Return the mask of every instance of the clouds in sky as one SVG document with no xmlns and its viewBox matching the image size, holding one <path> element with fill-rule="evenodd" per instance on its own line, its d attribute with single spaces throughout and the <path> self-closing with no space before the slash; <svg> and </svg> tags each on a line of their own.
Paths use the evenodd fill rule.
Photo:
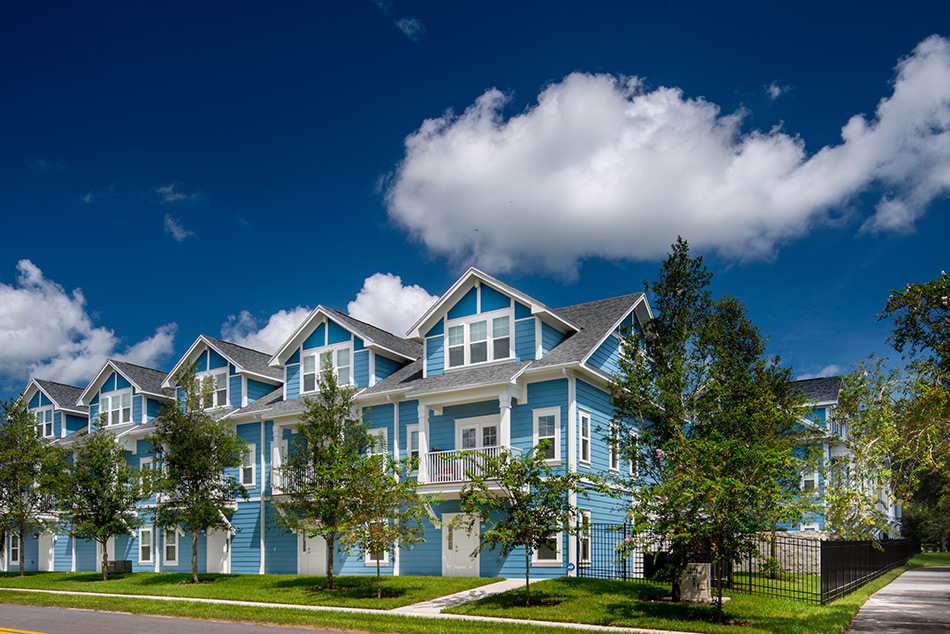
<svg viewBox="0 0 950 634">
<path fill-rule="evenodd" d="M 421 41 L 425 34 L 426 30 L 424 24 L 418 18 L 404 17 L 397 19 L 393 18 L 394 10 L 392 0 L 371 0 L 372 3 L 384 14 L 393 21 L 393 25 L 407 37 L 412 42 L 417 43 Z"/>
<path fill-rule="evenodd" d="M 772 257 L 779 244 L 804 235 L 833 210 L 844 208 L 859 194 L 886 191 L 862 226 L 863 231 L 909 231 L 933 200 L 950 192 L 950 41 L 933 35 L 898 63 L 892 94 L 880 100 L 872 117 L 856 114 L 842 127 L 841 142 L 808 154 L 804 140 L 779 129 L 742 131 L 743 112 L 724 114 L 717 105 L 701 98 L 687 98 L 678 88 L 645 89 L 640 79 L 575 73 L 543 90 L 534 106 L 506 119 L 502 112 L 510 98 L 495 88 L 487 91 L 462 113 L 427 120 L 405 140 L 405 155 L 386 187 L 385 200 L 391 218 L 434 252 L 460 265 L 475 264 L 500 274 L 519 267 L 543 269 L 571 278 L 582 258 L 658 259 L 679 233 L 695 247 L 740 260 Z"/>
<path fill-rule="evenodd" d="M 809 373 L 803 374 L 797 377 L 797 380 L 801 380 L 817 378 L 821 378 L 842 375 L 847 371 L 837 364 L 832 364 L 825 367 L 816 373 Z"/>
<path fill-rule="evenodd" d="M 221 338 L 255 350 L 272 354 L 278 349 L 303 321 L 310 312 L 310 308 L 299 306 L 289 310 L 282 309 L 270 316 L 266 321 L 258 320 L 249 311 L 245 310 L 238 315 L 231 315 L 221 328 Z"/>
<path fill-rule="evenodd" d="M 86 301 L 80 289 L 68 293 L 58 284 L 46 278 L 41 270 L 28 259 L 18 261 L 15 284 L 0 283 L 0 357 L 0 380 L 7 383 L 25 382 L 30 376 L 84 386 L 109 357 L 153 367 L 173 352 L 177 326 L 173 323 L 158 327 L 154 335 L 122 349 L 120 339 L 109 329 L 95 326 L 86 309 Z"/>
<path fill-rule="evenodd" d="M 765 87 L 765 92 L 771 101 L 776 100 L 780 96 L 790 90 L 790 86 L 777 84 L 779 83 L 774 81 Z"/>
<path fill-rule="evenodd" d="M 376 273 L 365 280 L 362 288 L 355 299 L 347 304 L 347 311 L 350 316 L 381 328 L 401 337 L 405 335 L 408 330 L 438 298 L 417 285 L 404 286 L 400 276 L 389 273 Z"/>
<path fill-rule="evenodd" d="M 199 192 L 185 192 L 180 189 L 180 183 L 172 183 L 168 185 L 156 187 L 153 191 L 160 202 L 165 203 L 184 202 L 198 200 L 203 195 Z"/>
<path fill-rule="evenodd" d="M 184 228 L 178 219 L 174 218 L 170 214 L 166 214 L 164 218 L 164 227 L 166 234 L 173 238 L 177 242 L 181 243 L 189 237 L 194 235 L 194 233 Z"/>
</svg>

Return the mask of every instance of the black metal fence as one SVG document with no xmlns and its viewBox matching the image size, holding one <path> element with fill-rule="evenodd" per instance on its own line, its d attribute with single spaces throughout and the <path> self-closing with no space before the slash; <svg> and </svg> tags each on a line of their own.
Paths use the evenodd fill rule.
<svg viewBox="0 0 950 634">
<path fill-rule="evenodd" d="M 755 538 L 753 553 L 737 561 L 723 563 L 723 587 L 752 593 L 789 598 L 823 604 L 834 600 L 904 563 L 920 550 L 918 544 L 905 540 L 882 540 L 880 551 L 869 542 L 833 541 L 821 540 L 819 534 L 803 531 L 772 534 L 765 533 Z M 587 533 L 577 537 L 578 577 L 636 581 L 669 581 L 672 573 L 669 563 L 670 544 L 647 534 L 634 533 L 631 525 L 591 524 Z M 712 577 L 714 588 L 718 582 L 717 566 L 707 554 L 695 553 L 689 556 L 690 561 L 712 563 Z"/>
</svg>

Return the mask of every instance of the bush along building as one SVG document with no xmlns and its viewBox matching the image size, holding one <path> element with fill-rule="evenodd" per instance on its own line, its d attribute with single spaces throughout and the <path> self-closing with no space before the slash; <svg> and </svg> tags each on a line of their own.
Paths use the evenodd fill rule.
<svg viewBox="0 0 950 634">
<path fill-rule="evenodd" d="M 524 577 L 526 563 L 523 549 L 506 556 L 487 548 L 472 558 L 482 528 L 476 523 L 471 533 L 448 523 L 460 514 L 459 495 L 466 482 L 466 464 L 456 451 L 524 454 L 546 440 L 546 462 L 557 472 L 626 475 L 634 466 L 613 451 L 606 439 L 613 415 L 607 384 L 618 369 L 622 329 L 637 329 L 652 317 L 644 294 L 638 293 L 555 309 L 476 269 L 470 269 L 401 337 L 324 306 L 317 306 L 273 355 L 201 335 L 168 373 L 109 359 L 85 389 L 32 379 L 22 396 L 37 418 L 38 432 L 69 448 L 92 421 L 101 420 L 123 442 L 128 463 L 141 469 L 158 468 L 156 455 L 145 439 L 163 407 L 174 402 L 178 372 L 189 367 L 214 386 L 207 404 L 212 415 L 227 420 L 248 446 L 243 464 L 231 473 L 248 490 L 249 498 L 235 500 L 225 528 L 198 535 L 200 572 L 326 574 L 326 546 L 321 539 L 281 531 L 276 525 L 274 499 L 282 495 L 281 467 L 297 433 L 306 398 L 317 393 L 320 370 L 330 363 L 340 382 L 353 386 L 371 432 L 393 458 L 417 457 L 419 490 L 436 496 L 423 542 L 378 555 L 385 575 L 407 575 Z M 189 571 L 191 536 L 185 529 L 161 530 L 147 523 L 109 542 L 109 559 L 130 560 L 134 571 Z M 23 554 L 5 547 L 5 565 L 19 565 L 13 555 L 25 557 L 27 570 L 96 571 L 100 560 L 95 543 L 55 533 L 52 522 L 26 537 Z M 530 554 L 531 577 L 542 578 L 574 574 L 593 545 L 561 533 L 550 546 Z M 584 522 L 621 524 L 630 501 L 593 491 L 574 501 Z M 335 574 L 376 574 L 374 553 L 350 553 L 335 557 Z M 820 419 L 833 402 L 810 398 Z M 157 500 L 150 498 L 141 503 L 140 514 L 147 519 Z"/>
</svg>

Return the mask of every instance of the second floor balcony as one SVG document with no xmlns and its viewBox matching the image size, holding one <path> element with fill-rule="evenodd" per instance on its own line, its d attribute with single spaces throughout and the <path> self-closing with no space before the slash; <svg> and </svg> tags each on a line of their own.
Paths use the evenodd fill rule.
<svg viewBox="0 0 950 634">
<path fill-rule="evenodd" d="M 427 452 L 423 458 L 425 464 L 420 464 L 419 479 L 420 484 L 450 484 L 470 481 L 473 475 L 479 475 L 483 473 L 486 462 L 489 458 L 497 458 L 502 455 L 520 456 L 521 452 L 520 448 L 501 446 L 494 446 L 465 451 L 459 450 L 433 451 Z"/>
</svg>

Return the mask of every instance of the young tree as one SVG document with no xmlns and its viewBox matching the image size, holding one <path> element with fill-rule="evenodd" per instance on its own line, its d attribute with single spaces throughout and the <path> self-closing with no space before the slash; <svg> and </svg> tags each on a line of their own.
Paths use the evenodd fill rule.
<svg viewBox="0 0 950 634">
<path fill-rule="evenodd" d="M 424 539 L 423 522 L 428 516 L 424 505 L 434 500 L 433 496 L 420 496 L 417 491 L 417 479 L 407 476 L 416 466 L 417 460 L 408 457 L 399 463 L 384 453 L 375 453 L 364 457 L 359 463 L 352 480 L 350 518 L 340 543 L 348 549 L 355 548 L 363 552 L 372 553 L 376 563 L 377 583 L 377 599 L 382 597 L 380 563 L 384 552 L 395 558 L 396 547 L 401 544 L 410 546 Z"/>
<path fill-rule="evenodd" d="M 239 467 L 243 460 L 247 445 L 235 433 L 227 421 L 216 420 L 204 407 L 211 382 L 201 384 L 196 378 L 193 370 L 189 369 L 175 377 L 181 394 L 175 402 L 163 408 L 156 420 L 156 427 L 146 438 L 159 456 L 161 465 L 152 486 L 159 499 L 154 512 L 156 525 L 167 528 L 176 528 L 182 523 L 192 531 L 192 583 L 198 583 L 198 533 L 213 528 L 227 528 L 225 514 L 232 511 L 236 497 L 249 498 L 246 489 L 231 475 L 226 474 L 226 469 Z"/>
<path fill-rule="evenodd" d="M 623 456 L 638 461 L 637 477 L 630 483 L 635 491 L 635 509 L 648 507 L 662 516 L 663 536 L 672 540 L 673 599 L 680 600 L 679 576 L 685 568 L 690 535 L 696 522 L 709 515 L 705 496 L 684 498 L 667 495 L 663 489 L 675 472 L 669 470 L 663 456 L 684 451 L 694 442 L 723 443 L 714 453 L 731 451 L 729 443 L 739 439 L 756 453 L 791 456 L 792 449 L 815 441 L 801 433 L 802 397 L 791 388 L 792 374 L 778 359 L 765 355 L 765 341 L 739 301 L 728 296 L 713 302 L 708 289 L 711 278 L 700 257 L 690 258 L 688 244 L 679 238 L 661 266 L 657 281 L 645 287 L 652 294 L 655 316 L 638 331 L 627 332 L 617 374 L 610 387 Z M 770 497 L 762 502 L 773 514 L 759 529 L 774 524 L 790 510 L 789 500 L 797 500 L 798 485 L 791 476 L 781 478 L 786 487 L 769 487 Z M 760 500 L 746 509 L 747 500 L 735 488 L 734 512 L 762 519 Z M 695 474 L 697 488 L 712 475 L 724 478 L 730 475 L 720 469 Z M 794 474 L 794 462 L 788 459 L 787 465 Z"/>
<path fill-rule="evenodd" d="M 294 439 L 285 461 L 279 469 L 282 481 L 281 493 L 271 500 L 280 512 L 274 516 L 275 523 L 284 530 L 301 533 L 310 538 L 321 536 L 327 545 L 327 587 L 333 590 L 334 556 L 338 539 L 345 535 L 352 516 L 354 478 L 372 442 L 363 417 L 367 414 L 356 405 L 354 388 L 340 383 L 331 365 L 324 365 L 318 379 L 318 392 L 314 397 L 305 399 L 306 409 L 300 418 L 299 437 Z"/>
<path fill-rule="evenodd" d="M 112 433 L 97 422 L 94 430 L 73 447 L 74 458 L 70 469 L 63 475 L 58 487 L 57 496 L 61 517 L 68 525 L 69 533 L 77 537 L 92 539 L 102 546 L 102 579 L 108 581 L 108 540 L 113 536 L 127 534 L 143 523 L 143 519 L 136 515 L 136 504 L 144 499 L 138 470 L 132 468 L 123 457 L 123 448 Z"/>
<path fill-rule="evenodd" d="M 24 577 L 24 535 L 35 527 L 41 526 L 41 517 L 55 512 L 55 486 L 65 465 L 65 453 L 60 448 L 37 436 L 34 426 L 35 419 L 18 399 L 14 398 L 0 404 L 0 531 L 11 533 L 19 540 L 19 574 Z"/>
<path fill-rule="evenodd" d="M 523 547 L 525 554 L 525 605 L 530 607 L 530 568 L 532 553 L 540 548 L 550 548 L 559 532 L 576 535 L 584 529 L 577 521 L 578 510 L 570 500 L 570 494 L 575 492 L 586 498 L 590 487 L 605 491 L 605 487 L 586 474 L 575 472 L 555 473 L 545 460 L 545 451 L 551 441 L 544 441 L 523 456 L 501 451 L 498 455 L 475 452 L 461 452 L 472 456 L 472 462 L 480 465 L 476 470 L 466 469 L 466 477 L 470 480 L 460 493 L 460 510 L 472 518 L 466 526 L 470 531 L 477 521 L 488 526 L 480 535 L 480 542 L 472 556 L 487 547 L 500 550 L 502 556 L 507 556 L 519 547 Z"/>
</svg>

